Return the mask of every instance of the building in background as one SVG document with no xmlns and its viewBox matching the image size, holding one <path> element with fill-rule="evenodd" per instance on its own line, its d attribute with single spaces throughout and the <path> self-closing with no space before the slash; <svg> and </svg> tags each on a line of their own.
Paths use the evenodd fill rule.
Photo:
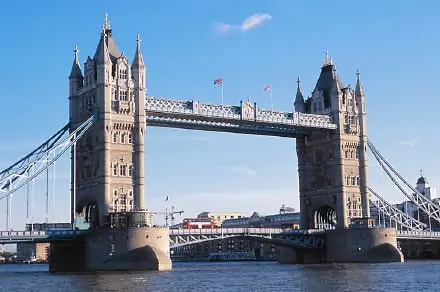
<svg viewBox="0 0 440 292">
<path fill-rule="evenodd" d="M 429 221 L 429 216 L 419 209 L 416 204 L 411 201 L 404 201 L 404 202 L 392 205 L 395 207 L 410 216 L 426 224 L 430 228 L 435 231 L 440 229 L 439 223 L 434 220 Z M 436 189 L 430 186 L 428 181 L 426 177 L 424 177 L 422 171 L 420 171 L 421 175 L 417 180 L 415 189 L 420 193 L 430 200 L 437 204 L 440 202 L 440 198 L 437 198 Z M 376 219 L 376 223 L 381 226 L 394 227 L 394 223 L 390 221 L 390 217 L 385 214 L 379 213 L 376 207 L 372 204 L 370 204 L 370 216 Z"/>
<path fill-rule="evenodd" d="M 299 229 L 300 219 L 300 212 L 295 212 L 294 208 L 287 207 L 283 205 L 280 209 L 279 214 L 267 215 L 263 216 L 256 212 L 254 212 L 251 216 L 224 220 L 222 226 L 224 228 L 278 228 L 295 229 Z"/>
<path fill-rule="evenodd" d="M 198 214 L 197 218 L 209 218 L 213 219 L 214 223 L 218 227 L 222 225 L 223 221 L 227 219 L 232 219 L 245 217 L 246 216 L 242 213 L 238 212 L 203 212 L 199 214 Z"/>
<path fill-rule="evenodd" d="M 50 247 L 49 243 L 24 242 L 22 243 L 17 243 L 17 261 L 26 261 L 35 260 L 39 262 L 44 262 L 48 260 Z M 49 230 L 71 230 L 72 226 L 70 223 L 33 223 L 25 225 L 25 231 L 30 231 L 39 232 Z"/>
<path fill-rule="evenodd" d="M 34 260 L 38 262 L 46 262 L 48 259 L 50 247 L 50 243 L 42 243 L 28 242 L 24 242 L 22 243 L 17 243 L 17 260 L 20 261 L 30 261 Z"/>
</svg>

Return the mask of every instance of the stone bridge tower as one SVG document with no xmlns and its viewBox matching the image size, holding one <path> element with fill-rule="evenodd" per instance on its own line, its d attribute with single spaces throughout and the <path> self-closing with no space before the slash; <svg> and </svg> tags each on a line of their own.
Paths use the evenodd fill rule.
<svg viewBox="0 0 440 292">
<path fill-rule="evenodd" d="M 355 91 L 350 86 L 344 87 L 338 76 L 331 58 L 326 54 L 318 80 L 310 98 L 304 100 L 300 87 L 299 79 L 295 103 L 295 109 L 299 112 L 314 114 L 329 114 L 338 127 L 334 132 L 317 130 L 308 135 L 296 139 L 296 143 L 298 162 L 300 200 L 301 222 L 301 229 L 316 228 L 336 229 L 348 227 L 353 218 L 369 217 L 369 196 L 367 186 L 367 139 L 366 120 L 365 97 L 358 73 Z"/>
<path fill-rule="evenodd" d="M 120 52 L 116 44 L 110 24 L 106 17 L 94 57 L 88 57 L 84 65 L 84 75 L 81 71 L 77 48 L 69 79 L 69 94 L 71 131 L 94 113 L 99 113 L 99 119 L 81 140 L 76 144 L 76 153 L 72 153 L 72 181 L 72 204 L 75 213 L 84 215 L 86 220 L 94 227 L 106 225 L 106 215 L 110 212 L 120 212 L 144 209 L 144 147 L 145 115 L 144 107 L 146 91 L 145 84 L 145 67 L 140 47 L 140 40 L 138 35 L 134 59 L 131 65 L 126 56 Z"/>
</svg>

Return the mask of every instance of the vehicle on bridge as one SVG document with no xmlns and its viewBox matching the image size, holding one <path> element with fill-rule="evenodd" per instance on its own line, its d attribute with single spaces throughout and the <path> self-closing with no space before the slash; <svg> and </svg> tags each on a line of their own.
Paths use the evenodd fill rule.
<svg viewBox="0 0 440 292">
<path fill-rule="evenodd" d="M 186 229 L 200 229 L 213 228 L 217 227 L 215 224 L 213 219 L 211 218 L 187 218 L 183 219 L 183 228 Z"/>
<path fill-rule="evenodd" d="M 228 219 L 222 222 L 222 228 L 274 228 L 295 229 L 299 229 L 300 216 L 300 212 L 287 213 L 273 214 L 275 215 L 260 216 L 256 211 L 249 217 L 238 218 L 232 219 Z"/>
</svg>

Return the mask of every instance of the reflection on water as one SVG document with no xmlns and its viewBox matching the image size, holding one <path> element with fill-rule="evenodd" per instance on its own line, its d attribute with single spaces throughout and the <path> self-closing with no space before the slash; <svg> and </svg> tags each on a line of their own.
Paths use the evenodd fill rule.
<svg viewBox="0 0 440 292">
<path fill-rule="evenodd" d="M 0 291 L 64 291 L 122 291 L 126 292 L 145 291 L 290 291 L 339 291 L 360 291 L 415 291 L 419 290 L 432 291 L 440 291 L 440 285 L 437 279 L 440 269 L 440 261 L 414 262 L 383 264 L 334 264 L 301 266 L 281 265 L 273 262 L 213 263 L 175 263 L 173 270 L 168 272 L 125 272 L 74 274 L 49 274 L 47 265 L 0 265 Z"/>
</svg>

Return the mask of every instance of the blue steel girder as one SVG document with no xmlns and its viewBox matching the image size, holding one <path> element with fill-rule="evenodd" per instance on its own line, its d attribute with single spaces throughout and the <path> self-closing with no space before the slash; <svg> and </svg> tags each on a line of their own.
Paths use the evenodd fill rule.
<svg viewBox="0 0 440 292">
<path fill-rule="evenodd" d="M 311 248 L 315 249 L 324 247 L 324 238 L 323 234 L 317 233 L 311 233 L 298 231 L 286 232 L 278 228 L 273 229 L 263 228 L 218 228 L 220 229 L 206 230 L 170 230 L 170 248 L 174 248 L 211 241 L 232 238 L 237 238 L 260 241 L 280 246 L 284 246 L 296 248 Z"/>
<path fill-rule="evenodd" d="M 201 103 L 197 101 L 183 101 L 152 97 L 146 97 L 145 103 L 146 122 L 148 126 L 168 127 L 199 130 L 228 132 L 245 134 L 264 135 L 287 137 L 294 137 L 306 134 L 316 129 L 329 130 L 335 130 L 336 126 L 332 121 L 329 113 L 319 115 L 294 112 L 285 112 L 262 109 L 257 106 L 256 103 L 252 104 L 249 99 L 247 103 L 240 102 L 240 106 Z"/>
</svg>

